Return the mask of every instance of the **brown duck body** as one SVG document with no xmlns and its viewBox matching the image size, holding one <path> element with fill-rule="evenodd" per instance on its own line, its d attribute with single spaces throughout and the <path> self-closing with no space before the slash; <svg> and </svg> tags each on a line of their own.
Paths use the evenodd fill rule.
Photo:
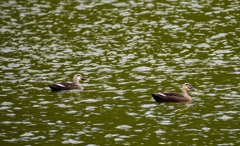
<svg viewBox="0 0 240 146">
<path fill-rule="evenodd" d="M 190 85 L 192 84 L 186 83 L 182 86 L 182 94 L 171 92 L 155 93 L 151 93 L 151 94 L 155 100 L 155 101 L 160 102 L 187 102 L 192 100 L 190 96 L 188 95 L 186 91 L 189 89 L 192 90 L 197 91 L 197 89 L 195 89 Z"/>
<path fill-rule="evenodd" d="M 184 97 L 182 94 L 171 92 L 166 92 L 162 93 L 151 93 L 153 97 L 155 100 L 155 101 L 160 102 L 186 102 L 191 101 L 191 98 Z"/>
<path fill-rule="evenodd" d="M 52 85 L 48 85 L 53 91 L 68 90 L 75 90 L 73 89 L 77 90 L 75 89 L 79 90 L 83 90 L 82 86 L 81 85 L 77 85 L 72 83 L 57 83 Z"/>
<path fill-rule="evenodd" d="M 65 83 L 65 82 L 53 84 L 54 85 L 48 85 L 53 91 L 68 90 L 83 90 L 83 87 L 79 84 L 79 80 L 89 80 L 83 77 L 79 74 L 75 74 L 77 75 L 74 75 L 73 79 L 73 83 Z"/>
</svg>

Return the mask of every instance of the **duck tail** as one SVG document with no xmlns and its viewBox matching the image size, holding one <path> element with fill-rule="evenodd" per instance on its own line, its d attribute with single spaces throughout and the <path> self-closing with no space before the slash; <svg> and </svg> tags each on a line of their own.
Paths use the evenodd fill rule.
<svg viewBox="0 0 240 146">
<path fill-rule="evenodd" d="M 159 101 L 158 100 L 157 96 L 153 93 L 151 93 L 151 94 L 155 101 Z"/>
<path fill-rule="evenodd" d="M 59 90 L 52 85 L 47 85 L 52 89 L 50 90 L 57 91 Z"/>
</svg>

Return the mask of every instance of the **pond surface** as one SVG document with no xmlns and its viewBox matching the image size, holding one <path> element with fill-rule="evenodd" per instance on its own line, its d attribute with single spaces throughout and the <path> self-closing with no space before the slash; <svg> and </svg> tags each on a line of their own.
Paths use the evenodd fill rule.
<svg viewBox="0 0 240 146">
<path fill-rule="evenodd" d="M 23 145 L 70 144 L 89 145 L 153 145 L 160 144 L 183 145 L 240 145 L 240 138 L 240 81 L 240 3 L 234 0 L 224 1 L 180 1 L 168 0 L 160 2 L 151 0 L 147 1 L 128 1 L 106 0 L 100 1 L 96 0 L 82 1 L 71 0 L 43 1 L 10 0 L 1 2 L 0 7 L 1 11 L 0 78 L 0 145 L 6 145 L 19 144 Z M 149 93 L 158 92 L 181 92 L 181 86 L 186 82 L 191 83 L 199 92 L 189 91 L 192 101 L 188 103 L 156 103 Z M 72 82 L 72 76 L 78 72 L 91 80 L 80 83 L 85 87 L 83 91 L 52 92 L 47 85 L 59 82 Z"/>
</svg>

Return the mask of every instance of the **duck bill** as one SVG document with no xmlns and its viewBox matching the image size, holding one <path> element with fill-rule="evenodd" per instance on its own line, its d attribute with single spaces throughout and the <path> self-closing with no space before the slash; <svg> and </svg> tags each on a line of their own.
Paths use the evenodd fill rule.
<svg viewBox="0 0 240 146">
<path fill-rule="evenodd" d="M 198 91 L 198 90 L 192 87 L 191 86 L 190 90 L 197 91 Z"/>
<path fill-rule="evenodd" d="M 86 78 L 82 77 L 81 80 L 88 80 L 90 79 Z"/>
</svg>

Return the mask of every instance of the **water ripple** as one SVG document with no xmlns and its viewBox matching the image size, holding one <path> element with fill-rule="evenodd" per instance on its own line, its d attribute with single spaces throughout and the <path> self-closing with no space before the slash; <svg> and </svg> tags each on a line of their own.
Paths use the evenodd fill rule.
<svg viewBox="0 0 240 146">
<path fill-rule="evenodd" d="M 0 66 L 0 106 L 2 131 L 0 136 L 3 140 L 3 145 L 14 143 L 34 145 L 58 142 L 66 144 L 101 145 L 106 144 L 111 145 L 152 144 L 150 145 L 164 144 L 180 145 L 191 140 L 198 143 L 200 139 L 205 138 L 204 145 L 232 145 L 238 143 L 239 131 L 236 125 L 239 114 L 239 72 L 239 24 L 238 19 L 239 3 L 231 0 L 227 2 L 207 1 L 208 2 L 174 1 L 157 2 L 149 1 L 141 2 L 97 1 L 68 2 L 64 0 L 56 2 L 17 1 L 13 0 L 1 3 L 2 25 L 0 31 L 2 35 Z M 194 99 L 189 103 L 156 103 L 149 93 L 156 92 L 181 92 L 181 87 L 184 82 L 189 82 L 200 91 L 188 93 Z M 91 79 L 86 82 L 80 82 L 85 91 L 51 92 L 47 85 L 57 82 L 72 82 L 72 78 L 77 72 Z"/>
</svg>

